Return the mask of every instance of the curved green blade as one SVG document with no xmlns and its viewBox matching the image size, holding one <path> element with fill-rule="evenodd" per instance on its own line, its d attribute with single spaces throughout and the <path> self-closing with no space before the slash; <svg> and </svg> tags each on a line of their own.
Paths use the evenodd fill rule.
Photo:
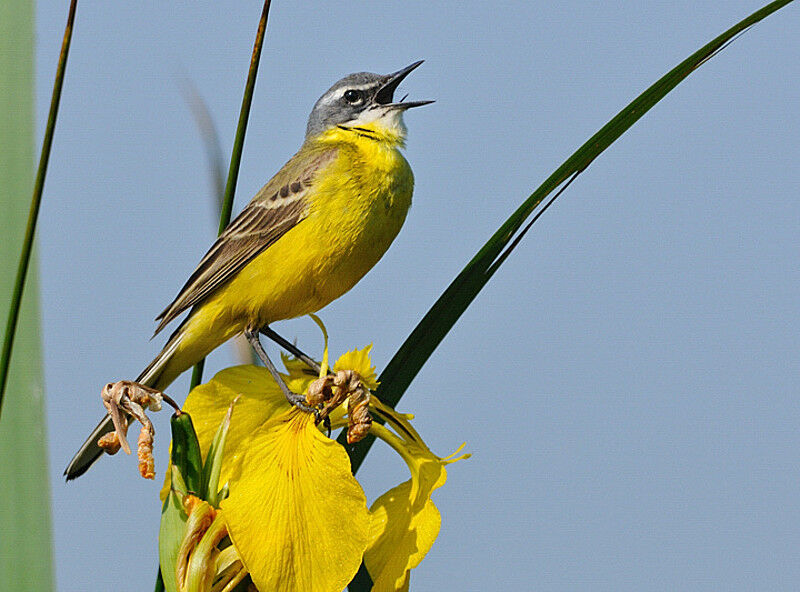
<svg viewBox="0 0 800 592">
<path fill-rule="evenodd" d="M 50 513 L 50 499 L 44 407 L 44 392 L 38 299 L 39 295 L 34 247 L 26 289 L 21 297 L 14 352 L 8 375 L 6 400 L 0 425 L 0 567 L 0 590 L 48 591 L 53 589 Z M 9 314 L 22 241 L 25 234 L 34 177 L 34 4 L 25 0 L 4 0 L 0 5 L 0 152 L 0 225 L 3 235 L 0 245 L 0 316 L 5 321 Z"/>
<path fill-rule="evenodd" d="M 419 371 L 442 340 L 524 235 L 536 219 L 527 221 L 541 203 L 557 188 L 585 169 L 606 149 L 683 80 L 743 31 L 793 1 L 777 0 L 755 12 L 720 35 L 679 64 L 642 93 L 588 140 L 538 187 L 502 225 L 459 274 L 426 314 L 393 357 L 379 378 L 380 386 L 376 394 L 384 403 L 395 406 Z M 349 448 L 353 472 L 357 471 L 375 438 L 369 437 L 353 448 Z M 341 435 L 338 441 L 344 445 L 346 441 Z"/>
</svg>

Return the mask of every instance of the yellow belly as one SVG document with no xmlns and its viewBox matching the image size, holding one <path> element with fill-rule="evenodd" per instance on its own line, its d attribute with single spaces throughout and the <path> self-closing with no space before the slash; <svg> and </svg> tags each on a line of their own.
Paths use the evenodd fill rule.
<svg viewBox="0 0 800 592">
<path fill-rule="evenodd" d="M 308 216 L 248 264 L 229 282 L 195 308 L 181 330 L 185 337 L 165 368 L 160 382 L 169 381 L 228 339 L 250 326 L 258 327 L 317 311 L 352 288 L 379 260 L 399 232 L 410 206 L 413 189 L 413 175 L 407 162 L 395 145 L 364 138 L 347 137 L 345 142 L 333 131 L 331 137 L 322 139 L 339 147 L 337 159 L 315 181 Z"/>
</svg>

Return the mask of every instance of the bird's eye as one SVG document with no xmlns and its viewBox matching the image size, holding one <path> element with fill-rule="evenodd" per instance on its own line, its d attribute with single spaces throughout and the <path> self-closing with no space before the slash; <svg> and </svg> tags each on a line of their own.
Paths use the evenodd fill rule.
<svg viewBox="0 0 800 592">
<path fill-rule="evenodd" d="M 351 89 L 346 91 L 343 96 L 345 100 L 349 103 L 353 105 L 357 105 L 363 102 L 363 92 Z"/>
</svg>

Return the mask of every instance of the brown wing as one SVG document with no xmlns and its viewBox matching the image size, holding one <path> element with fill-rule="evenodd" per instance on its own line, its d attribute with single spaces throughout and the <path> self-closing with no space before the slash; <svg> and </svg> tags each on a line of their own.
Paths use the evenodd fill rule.
<svg viewBox="0 0 800 592">
<path fill-rule="evenodd" d="M 200 302 L 233 277 L 251 260 L 266 249 L 305 218 L 308 212 L 308 194 L 313 185 L 316 174 L 335 159 L 337 151 L 331 148 L 310 159 L 305 156 L 295 155 L 258 193 L 245 208 L 227 227 L 201 261 L 176 298 L 155 320 L 160 320 L 155 335 L 184 311 Z"/>
</svg>

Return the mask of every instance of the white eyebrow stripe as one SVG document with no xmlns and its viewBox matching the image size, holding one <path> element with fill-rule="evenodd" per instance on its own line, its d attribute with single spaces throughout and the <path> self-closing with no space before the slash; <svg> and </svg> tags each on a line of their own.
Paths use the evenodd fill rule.
<svg viewBox="0 0 800 592">
<path fill-rule="evenodd" d="M 382 85 L 378 83 L 370 83 L 366 84 L 357 86 L 346 86 L 342 87 L 342 94 L 348 90 L 365 90 L 374 88 L 378 88 Z"/>
<path fill-rule="evenodd" d="M 349 90 L 366 90 L 375 88 L 379 88 L 382 84 L 375 82 L 371 83 L 355 86 L 345 86 L 334 89 L 325 94 L 320 100 L 321 103 L 328 103 L 343 98 L 345 92 Z"/>
</svg>

